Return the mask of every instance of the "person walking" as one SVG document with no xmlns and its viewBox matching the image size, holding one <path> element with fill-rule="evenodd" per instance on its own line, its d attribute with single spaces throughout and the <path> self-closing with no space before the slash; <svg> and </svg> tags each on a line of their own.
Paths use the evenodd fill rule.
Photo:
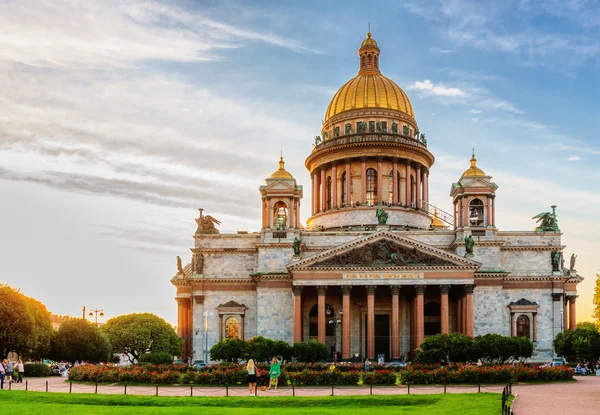
<svg viewBox="0 0 600 415">
<path fill-rule="evenodd" d="M 370 363 L 368 359 L 366 359 L 364 363 L 365 368 L 365 372 L 369 372 L 370 367 Z"/>
<path fill-rule="evenodd" d="M 12 383 L 12 379 L 13 371 L 14 367 L 12 363 L 8 358 L 6 361 L 5 359 L 5 372 L 6 380 L 10 383 Z"/>
<path fill-rule="evenodd" d="M 21 359 L 20 358 L 16 366 L 16 370 L 18 375 L 18 378 L 16 382 L 21 383 L 23 383 L 24 367 L 24 365 Z"/>
<path fill-rule="evenodd" d="M 270 390 L 274 382 L 274 389 L 277 390 L 278 382 L 278 377 L 280 376 L 281 370 L 281 366 L 277 358 L 278 357 L 273 357 L 269 372 L 270 377 L 268 390 Z"/>
<path fill-rule="evenodd" d="M 4 363 L 3 361 L 0 361 L 0 389 L 1 391 L 4 387 L 5 372 Z"/>
<path fill-rule="evenodd" d="M 249 388 L 250 396 L 255 396 L 256 387 L 257 379 L 257 374 L 258 368 L 256 367 L 253 359 L 249 359 L 248 363 L 247 364 L 246 369 L 248 373 L 247 377 L 247 381 L 249 385 Z"/>
</svg>

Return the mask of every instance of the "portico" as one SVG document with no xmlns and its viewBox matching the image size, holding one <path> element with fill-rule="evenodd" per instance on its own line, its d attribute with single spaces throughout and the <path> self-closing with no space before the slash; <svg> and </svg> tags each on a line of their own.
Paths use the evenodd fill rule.
<svg viewBox="0 0 600 415">
<path fill-rule="evenodd" d="M 474 332 L 473 303 L 474 272 L 479 267 L 477 262 L 437 249 L 387 231 L 381 231 L 303 260 L 292 262 L 289 266 L 294 288 L 294 341 L 307 341 L 313 337 L 341 353 L 342 359 L 349 360 L 357 354 L 373 360 L 379 354 L 385 354 L 387 360 L 410 356 L 427 335 L 442 333 L 460 332 L 472 336 Z M 328 309 L 336 313 L 341 310 L 342 328 L 335 331 L 328 329 Z"/>
</svg>

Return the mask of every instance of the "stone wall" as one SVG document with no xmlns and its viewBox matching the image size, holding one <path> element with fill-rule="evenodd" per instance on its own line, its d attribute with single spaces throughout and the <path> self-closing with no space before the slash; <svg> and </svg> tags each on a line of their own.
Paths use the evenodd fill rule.
<svg viewBox="0 0 600 415">
<path fill-rule="evenodd" d="M 345 208 L 337 210 L 331 210 L 312 216 L 307 222 L 309 229 L 316 229 L 322 226 L 326 229 L 331 228 L 354 226 L 377 225 L 378 221 L 376 215 L 376 211 L 377 207 L 364 207 L 360 206 L 355 208 Z M 412 209 L 408 209 L 396 207 L 383 207 L 388 214 L 387 225 L 400 226 L 407 226 L 416 228 L 427 229 L 431 226 L 432 218 L 424 212 Z"/>
<path fill-rule="evenodd" d="M 292 261 L 292 257 L 294 253 L 292 248 L 288 247 L 283 248 L 277 247 L 273 247 L 271 248 L 261 248 L 258 252 L 258 264 L 256 270 L 258 272 L 287 272 L 286 265 Z"/>
<path fill-rule="evenodd" d="M 257 255 L 252 253 L 213 253 L 204 255 L 204 265 L 203 274 L 205 278 L 249 278 L 250 273 L 255 271 L 257 264 Z"/>
<path fill-rule="evenodd" d="M 275 340 L 282 340 L 291 344 L 293 341 L 293 295 L 291 289 L 267 288 L 257 287 L 256 297 L 257 311 L 257 334 Z"/>
<path fill-rule="evenodd" d="M 511 276 L 548 276 L 552 275 L 551 251 L 543 250 L 530 251 L 516 250 L 508 250 L 506 251 L 501 251 L 501 257 L 502 269 L 506 271 L 511 272 Z"/>
</svg>

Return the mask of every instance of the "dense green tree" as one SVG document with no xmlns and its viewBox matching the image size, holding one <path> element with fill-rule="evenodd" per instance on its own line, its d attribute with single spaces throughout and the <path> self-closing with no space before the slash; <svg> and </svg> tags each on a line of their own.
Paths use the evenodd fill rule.
<svg viewBox="0 0 600 415">
<path fill-rule="evenodd" d="M 126 354 L 131 362 L 138 360 L 144 353 L 159 352 L 163 352 L 170 353 L 172 356 L 181 354 L 183 342 L 177 335 L 172 326 L 163 319 L 151 313 L 135 313 L 116 317 L 111 319 L 106 322 L 102 329 L 107 334 L 113 349 L 113 353 L 122 353 Z"/>
<path fill-rule="evenodd" d="M 63 360 L 71 362 L 84 360 L 83 361 L 94 363 L 110 361 L 111 355 L 111 347 L 107 337 L 96 325 L 91 323 L 84 319 L 68 319 L 62 323 L 53 339 L 50 355 L 54 360 Z"/>
<path fill-rule="evenodd" d="M 247 343 L 240 339 L 226 339 L 213 345 L 210 350 L 210 358 L 215 361 L 234 362 L 238 363 L 246 357 L 247 353 Z"/>
<path fill-rule="evenodd" d="M 431 364 L 445 362 L 464 362 L 470 360 L 473 346 L 473 339 L 459 333 L 453 333 L 451 334 L 440 334 L 428 337 L 420 345 L 421 350 L 417 351 L 417 362 L 427 364 Z"/>
<path fill-rule="evenodd" d="M 318 362 L 326 360 L 329 358 L 329 351 L 325 345 L 313 339 L 306 343 L 302 342 L 298 342 L 293 344 L 292 351 L 292 355 L 300 362 Z"/>
<path fill-rule="evenodd" d="M 273 340 L 266 338 L 262 336 L 257 336 L 247 341 L 246 354 L 246 359 L 254 359 L 255 362 L 266 362 L 270 361 L 273 356 Z"/>
<path fill-rule="evenodd" d="M 593 298 L 593 303 L 594 307 L 593 312 L 593 316 L 596 321 L 597 327 L 600 328 L 600 274 L 596 274 L 596 278 L 594 291 Z"/>
<path fill-rule="evenodd" d="M 7 285 L 0 285 L 0 331 L 0 357 L 5 358 L 9 352 L 15 352 L 26 358 L 40 358 L 48 352 L 51 340 L 54 334 L 51 323 L 51 315 L 43 304 L 36 300 L 24 295 L 16 289 Z"/>
<path fill-rule="evenodd" d="M 281 340 L 277 340 L 273 342 L 272 352 L 272 356 L 275 356 L 287 361 L 291 359 L 292 353 L 292 348 L 289 343 Z"/>
<path fill-rule="evenodd" d="M 600 356 L 600 333 L 593 327 L 586 325 L 582 325 L 582 327 L 577 327 L 576 330 L 569 330 L 557 335 L 553 343 L 555 351 L 558 355 L 563 356 L 569 361 L 577 361 L 582 362 L 588 360 L 597 360 Z"/>
</svg>

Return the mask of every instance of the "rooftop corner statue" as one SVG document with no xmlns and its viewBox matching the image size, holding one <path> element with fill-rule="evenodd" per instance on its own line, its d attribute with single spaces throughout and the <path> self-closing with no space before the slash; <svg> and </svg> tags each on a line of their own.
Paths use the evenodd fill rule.
<svg viewBox="0 0 600 415">
<path fill-rule="evenodd" d="M 213 233 L 217 234 L 220 232 L 216 229 L 215 224 L 220 226 L 221 222 L 209 215 L 203 215 L 203 209 L 201 208 L 197 210 L 199 210 L 199 218 L 195 219 L 197 226 L 196 234 L 213 234 Z"/>
<path fill-rule="evenodd" d="M 560 232 L 558 225 L 557 217 L 555 209 L 556 209 L 556 205 L 551 205 L 552 212 L 543 212 L 533 217 L 532 219 L 537 219 L 536 223 L 540 223 L 540 225 L 534 229 L 537 232 L 545 232 L 547 231 Z"/>
<path fill-rule="evenodd" d="M 547 362 L 554 356 L 552 340 L 561 329 L 575 329 L 577 285 L 584 279 L 575 270 L 576 255 L 572 255 L 569 270 L 564 263 L 565 251 L 554 208 L 533 218 L 539 222 L 535 230 L 497 229 L 498 218 L 506 213 L 495 208 L 499 187 L 479 165 L 473 148 L 470 161 L 465 147 L 465 170 L 455 182 L 448 182 L 449 197 L 430 201 L 429 180 L 436 162 L 427 141 L 448 140 L 445 136 L 425 138 L 407 93 L 391 79 L 383 75 L 385 54 L 369 32 L 358 48 L 357 68 L 340 68 L 348 79 L 332 97 L 316 135 L 306 139 L 313 146 L 304 163 L 311 179 L 301 185 L 287 169 L 281 153 L 278 169 L 257 185 L 259 192 L 254 202 L 261 213 L 261 228 L 255 232 L 219 233 L 219 221 L 201 211 L 191 249 L 191 264 L 180 263 L 171 281 L 176 289 L 178 317 L 177 332 L 184 342 L 183 358 L 202 361 L 205 350 L 221 340 L 235 338 L 247 340 L 259 335 L 291 343 L 318 340 L 347 361 L 354 358 L 374 360 L 382 354 L 386 361 L 412 358 L 426 336 L 455 333 L 473 336 L 490 333 L 529 338 L 535 346 L 532 362 Z M 340 310 L 341 325 L 328 325 L 327 310 Z M 392 54 L 403 54 L 402 45 L 390 39 L 385 49 Z M 306 225 L 300 222 L 304 192 L 309 192 Z M 494 160 L 499 169 L 503 160 Z"/>
</svg>

